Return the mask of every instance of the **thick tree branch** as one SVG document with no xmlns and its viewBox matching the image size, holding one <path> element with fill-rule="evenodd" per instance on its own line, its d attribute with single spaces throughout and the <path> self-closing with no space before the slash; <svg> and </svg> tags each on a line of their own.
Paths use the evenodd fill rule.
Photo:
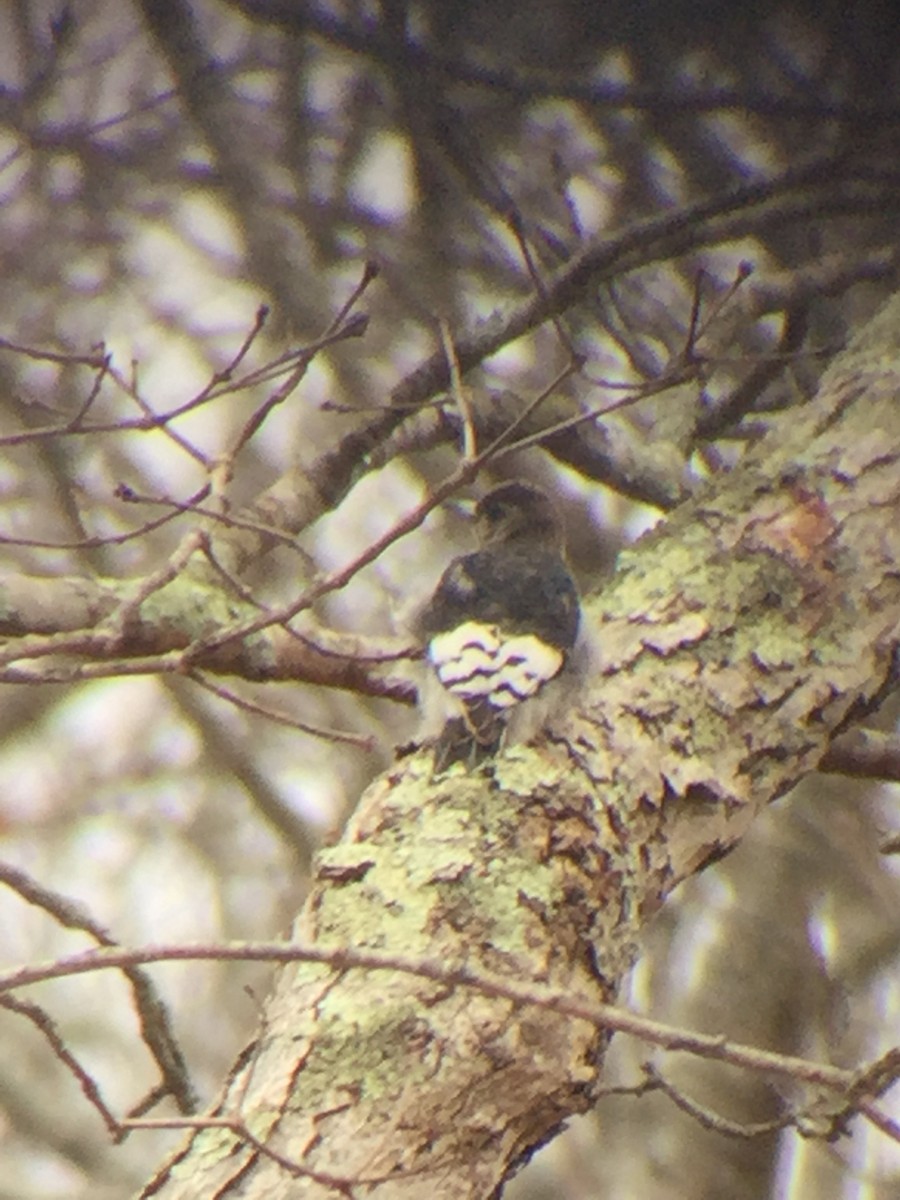
<svg viewBox="0 0 900 1200">
<path fill-rule="evenodd" d="M 896 734 L 857 727 L 843 734 L 833 743 L 820 763 L 820 769 L 830 773 L 895 782 L 900 782 L 900 738 Z"/>
<path fill-rule="evenodd" d="M 540 292 L 454 337 L 454 348 L 463 375 L 505 346 L 594 295 L 599 285 L 651 264 L 667 261 L 707 247 L 754 237 L 763 239 L 776 231 L 817 218 L 837 217 L 850 212 L 895 212 L 900 204 L 895 177 L 856 179 L 851 159 L 828 157 L 799 164 L 774 177 L 742 185 L 725 194 L 627 225 L 617 233 L 595 239 L 547 278 Z M 304 528 L 335 506 L 370 469 L 371 458 L 411 412 L 448 389 L 449 371 L 443 350 L 439 348 L 392 389 L 389 406 L 371 421 L 352 431 L 310 465 L 289 472 L 252 505 L 252 513 L 265 523 L 286 531 Z M 603 471 L 613 470 L 612 484 L 632 494 L 634 489 L 607 450 Z M 597 463 L 598 447 L 588 453 L 581 449 L 581 461 Z M 671 480 L 665 493 L 672 499 Z"/>
<path fill-rule="evenodd" d="M 625 557 L 616 579 L 587 610 L 598 645 L 597 676 L 549 745 L 508 750 L 489 771 L 431 781 L 429 755 L 415 755 L 372 785 L 339 845 L 320 856 L 316 883 L 294 934 L 311 945 L 390 949 L 551 986 L 592 1003 L 612 999 L 635 954 L 642 923 L 679 881 L 735 844 L 759 810 L 818 764 L 833 735 L 876 704 L 893 684 L 900 631 L 900 296 L 878 314 L 825 374 L 817 400 L 776 424 L 766 441 L 725 482 L 685 505 Z M 292 1180 L 291 1195 L 326 1196 L 322 1175 L 366 1181 L 371 1197 L 492 1196 L 519 1159 L 551 1134 L 566 1116 L 591 1105 L 606 1038 L 586 1025 L 404 976 L 297 967 L 284 970 L 267 1010 L 264 1037 L 238 1064 L 216 1112 L 243 1120 L 280 1162 L 230 1131 L 199 1132 L 150 1185 L 147 1196 L 204 1197 L 238 1187 L 244 1196 L 272 1196 L 287 1188 L 286 1159 L 315 1174 Z"/>
<path fill-rule="evenodd" d="M 121 664 L 121 674 L 134 659 L 172 657 L 168 667 L 147 665 L 144 669 L 187 670 L 176 653 L 229 625 L 242 613 L 253 617 L 257 612 L 196 574 L 179 575 L 135 605 L 135 594 L 146 581 L 8 576 L 1 581 L 0 635 L 9 639 L 0 653 L 0 676 L 31 682 L 58 682 L 59 672 L 21 664 L 73 655 L 100 663 Z M 400 639 L 369 639 L 362 636 L 338 634 L 312 624 L 298 631 L 272 624 L 245 640 L 236 639 L 192 658 L 191 667 L 261 682 L 290 681 L 311 683 L 409 703 L 415 698 L 411 684 L 384 671 L 405 654 Z M 126 608 L 128 615 L 124 631 L 116 619 Z"/>
<path fill-rule="evenodd" d="M 650 89 L 617 82 L 578 79 L 570 72 L 539 71 L 469 62 L 462 58 L 451 58 L 413 39 L 400 46 L 388 33 L 368 22 L 355 24 L 324 10 L 318 11 L 306 5 L 299 8 L 289 0 L 234 0 L 235 5 L 249 18 L 300 34 L 312 34 L 399 72 L 467 84 L 526 100 L 542 96 L 575 99 L 593 108 L 647 111 L 669 116 L 673 113 L 694 114 L 733 110 L 784 119 L 844 120 L 865 126 L 900 122 L 896 105 L 858 106 L 851 103 L 773 95 L 771 91 L 714 87 L 690 87 L 686 81 L 668 93 L 656 87 Z"/>
</svg>

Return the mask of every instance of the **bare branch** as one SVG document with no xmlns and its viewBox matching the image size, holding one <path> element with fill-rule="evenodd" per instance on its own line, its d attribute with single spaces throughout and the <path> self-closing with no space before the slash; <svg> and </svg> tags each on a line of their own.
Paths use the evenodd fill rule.
<svg viewBox="0 0 900 1200">
<path fill-rule="evenodd" d="M 848 1094 L 866 1080 L 878 1078 L 866 1097 L 879 1094 L 885 1084 L 883 1064 L 889 1061 L 892 1081 L 898 1051 L 856 1071 L 736 1043 L 722 1036 L 711 1036 L 666 1025 L 614 1005 L 597 1004 L 539 984 L 528 984 L 457 966 L 405 956 L 352 949 L 278 942 L 207 945 L 150 946 L 131 950 L 116 948 L 82 952 L 50 963 L 21 968 L 0 975 L 0 994 L 50 979 L 107 969 L 119 969 L 152 962 L 203 960 L 231 961 L 308 962 L 327 964 L 339 972 L 355 969 L 406 973 L 449 987 L 462 987 L 587 1022 L 595 1026 L 627 1034 L 670 1051 L 683 1051 L 753 1071 L 792 1079 Z"/>
<path fill-rule="evenodd" d="M 123 972 L 130 984 L 144 1040 L 160 1071 L 165 1091 L 174 1097 L 182 1114 L 195 1111 L 197 1100 L 180 1047 L 174 1035 L 167 1007 L 159 995 L 152 980 L 136 963 L 123 966 Z M 86 933 L 102 946 L 115 950 L 119 945 L 111 935 L 81 907 L 69 899 L 37 883 L 24 872 L 4 863 L 0 863 L 0 881 L 29 903 L 40 908 L 65 927 Z M 33 1021 L 51 1042 L 55 1052 L 76 1075 L 87 1098 L 98 1110 L 109 1128 L 114 1129 L 115 1123 L 94 1082 L 78 1065 L 65 1048 L 50 1019 L 36 1006 L 25 1005 L 3 996 L 2 1000 Z"/>
</svg>

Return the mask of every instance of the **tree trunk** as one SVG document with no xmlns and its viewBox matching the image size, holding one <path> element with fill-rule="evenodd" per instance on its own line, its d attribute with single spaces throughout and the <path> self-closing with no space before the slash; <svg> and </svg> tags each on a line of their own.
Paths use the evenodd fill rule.
<svg viewBox="0 0 900 1200">
<path fill-rule="evenodd" d="M 590 1003 L 612 1000 L 636 953 L 642 925 L 680 881 L 735 845 L 759 810 L 815 768 L 834 734 L 875 706 L 893 685 L 900 623 L 900 297 L 894 297 L 827 370 L 815 401 L 774 421 L 767 436 L 735 472 L 715 480 L 627 553 L 610 585 L 585 603 L 585 617 L 598 647 L 591 680 L 545 743 L 506 751 L 489 770 L 432 780 L 426 751 L 403 759 L 368 789 L 340 844 L 319 855 L 315 886 L 294 930 L 297 940 L 322 947 L 351 947 L 412 956 L 511 980 L 544 984 Z M 282 969 L 255 1047 L 240 1058 L 216 1111 L 243 1121 L 269 1154 L 226 1128 L 203 1129 L 163 1168 L 142 1195 L 168 1198 L 365 1196 L 404 1200 L 491 1197 L 512 1171 L 571 1114 L 589 1108 L 600 1080 L 607 1034 L 584 1020 L 401 972 L 349 970 L 302 962 Z"/>
</svg>

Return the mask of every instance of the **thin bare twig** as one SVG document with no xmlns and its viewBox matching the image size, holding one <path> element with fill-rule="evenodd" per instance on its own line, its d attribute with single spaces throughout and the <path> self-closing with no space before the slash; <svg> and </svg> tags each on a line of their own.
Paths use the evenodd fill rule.
<svg viewBox="0 0 900 1200">
<path fill-rule="evenodd" d="M 228 369 L 219 373 L 198 393 L 183 403 L 164 412 L 156 413 L 148 406 L 142 407 L 142 417 L 72 424 L 72 421 L 0 436 L 0 447 L 9 447 L 68 436 L 86 436 L 103 433 L 121 434 L 140 433 L 162 429 L 182 416 L 222 396 L 257 386 L 294 369 L 296 362 L 316 353 L 324 347 L 349 338 L 361 336 L 365 328 L 365 317 L 359 317 L 346 322 L 344 326 L 303 348 L 289 351 L 272 362 L 236 380 L 227 379 Z M 95 370 L 103 368 L 103 359 L 91 356 L 65 355 L 47 351 L 32 350 L 0 339 L 0 348 L 6 347 L 32 357 L 71 364 L 88 366 Z M 129 380 L 111 363 L 106 373 L 125 394 L 134 400 L 135 383 Z"/>
<path fill-rule="evenodd" d="M 642 1065 L 647 1081 L 635 1090 L 636 1094 L 642 1091 L 655 1090 L 663 1092 L 679 1109 L 695 1120 L 704 1128 L 730 1137 L 753 1138 L 768 1135 L 797 1124 L 800 1119 L 799 1114 L 791 1113 L 767 1122 L 747 1123 L 732 1121 L 691 1099 L 664 1077 L 654 1065 L 648 1062 Z"/>
<path fill-rule="evenodd" d="M 212 485 L 207 485 L 202 492 L 183 501 L 164 495 L 153 496 L 139 493 L 128 485 L 118 484 L 115 494 L 118 498 L 128 503 L 166 507 L 174 510 L 169 519 L 179 515 L 194 515 L 220 524 L 228 528 L 244 530 L 287 547 L 302 557 L 308 567 L 312 565 L 312 558 L 299 544 L 294 536 L 258 520 L 251 520 L 201 505 L 196 497 L 206 498 L 212 491 Z"/>
<path fill-rule="evenodd" d="M 361 314 L 349 320 L 349 314 L 368 286 L 378 276 L 378 268 L 371 260 L 365 264 L 361 278 L 348 299 L 331 322 L 323 335 L 300 355 L 293 370 L 283 384 L 252 414 L 230 448 L 223 457 L 231 463 L 259 429 L 272 411 L 294 391 L 304 377 L 315 357 L 322 349 L 349 338 L 364 336 L 369 319 Z"/>
<path fill-rule="evenodd" d="M 163 946 L 150 946 L 128 951 L 102 949 L 84 952 L 45 964 L 25 967 L 0 975 L 0 993 L 53 978 L 156 961 L 216 960 L 293 962 L 302 961 L 325 964 L 340 972 L 350 969 L 397 971 L 453 987 L 464 987 L 519 1004 L 530 1005 L 647 1041 L 670 1051 L 682 1051 L 765 1074 L 785 1077 L 821 1086 L 847 1096 L 852 1093 L 860 1112 L 893 1137 L 892 1123 L 869 1098 L 862 1100 L 857 1089 L 885 1060 L 885 1055 L 874 1064 L 855 1071 L 734 1042 L 720 1035 L 708 1035 L 667 1025 L 614 1005 L 592 1002 L 542 984 L 497 977 L 463 966 L 452 967 L 443 962 L 364 950 L 280 942 Z M 881 1091 L 881 1075 L 871 1083 L 874 1090 Z"/>
<path fill-rule="evenodd" d="M 108 1131 L 114 1135 L 118 1132 L 119 1123 L 104 1100 L 98 1084 L 68 1049 L 54 1022 L 47 1012 L 35 1003 L 20 1000 L 4 994 L 0 999 L 0 1006 L 29 1020 L 41 1033 L 50 1046 L 54 1055 L 75 1078 L 82 1093 L 88 1102 L 100 1115 Z"/>
<path fill-rule="evenodd" d="M 149 427 L 160 432 L 192 459 L 209 471 L 210 465 L 209 457 L 182 434 L 172 427 L 172 423 L 160 420 L 159 415 L 155 413 L 151 405 L 141 395 L 138 384 L 138 364 L 133 360 L 131 380 L 127 379 L 111 364 L 108 370 L 110 377 L 116 380 L 123 392 L 132 399 L 144 415 Z"/>
<path fill-rule="evenodd" d="M 186 502 L 173 502 L 174 510 L 123 534 L 99 535 L 70 542 L 47 542 L 31 538 L 18 538 L 0 533 L 0 544 L 24 546 L 55 551 L 66 551 L 90 549 L 113 545 L 121 545 L 144 536 L 175 520 L 185 512 L 193 511 L 192 505 L 195 500 L 201 499 L 209 494 L 209 484 L 205 486 Z M 127 485 L 119 484 L 115 493 L 118 498 L 126 501 L 132 498 L 133 494 Z"/>
<path fill-rule="evenodd" d="M 509 205 L 505 213 L 506 221 L 516 240 L 530 279 L 537 295 L 543 302 L 547 302 L 547 292 L 535 262 L 526 236 L 521 215 L 514 206 Z M 552 313 L 550 319 L 560 343 L 565 350 L 571 363 L 583 366 L 583 357 L 577 353 L 568 334 L 563 325 L 561 315 L 557 313 Z"/>
<path fill-rule="evenodd" d="M 181 543 L 162 566 L 145 577 L 133 594 L 124 599 L 101 625 L 98 632 L 108 634 L 112 646 L 121 647 L 131 621 L 136 620 L 143 603 L 152 595 L 160 591 L 174 581 L 186 568 L 190 560 L 202 545 L 202 534 L 198 531 L 192 531 L 183 538 Z"/>
<path fill-rule="evenodd" d="M 80 354 L 69 352 L 56 352 L 40 348 L 32 347 L 0 337 L 0 349 L 5 349 L 35 361 L 45 361 L 67 366 L 84 365 L 99 371 L 104 369 L 106 362 L 106 356 L 104 352 L 85 354 Z"/>
<path fill-rule="evenodd" d="M 70 428 L 76 428 L 83 422 L 100 393 L 104 380 L 109 374 L 112 363 L 112 358 L 110 354 L 105 354 L 101 366 L 97 371 L 91 388 L 85 400 L 70 422 Z"/>
<path fill-rule="evenodd" d="M 137 965 L 123 965 L 123 971 L 130 984 L 144 1040 L 160 1071 L 165 1092 L 173 1096 L 182 1113 L 195 1112 L 197 1099 L 183 1056 L 171 1026 L 167 1007 L 159 995 L 151 977 Z M 86 933 L 104 947 L 117 948 L 118 944 L 108 931 L 80 906 L 68 898 L 38 883 L 24 872 L 6 863 L 0 863 L 0 881 L 13 890 L 24 900 L 46 912 L 64 927 Z M 93 1083 L 65 1050 L 48 1016 L 43 1024 L 37 1014 L 22 1012 L 39 1026 L 54 1046 L 55 1051 L 77 1076 L 87 1097 L 99 1110 L 109 1128 L 110 1112 Z"/>
<path fill-rule="evenodd" d="M 259 1154 L 272 1160 L 294 1177 L 307 1178 L 351 1200 L 354 1196 L 353 1188 L 362 1183 L 371 1181 L 354 1177 L 353 1181 L 308 1168 L 281 1154 L 255 1136 L 241 1119 L 217 1115 L 189 1118 L 127 1118 L 119 1123 L 119 1129 L 146 1129 L 150 1130 L 173 1129 L 203 1130 L 208 1129 L 222 1129 L 230 1131 L 240 1140 L 245 1141 Z"/>
<path fill-rule="evenodd" d="M 430 512 L 457 490 L 474 479 L 481 464 L 483 456 L 475 460 L 461 462 L 455 471 L 433 490 L 430 496 L 377 539 L 349 563 L 314 581 L 297 600 L 261 616 L 247 619 L 206 638 L 197 640 L 183 652 L 186 666 L 199 657 L 234 640 L 243 638 L 274 624 L 283 624 L 312 606 L 320 597 L 343 587 L 364 567 L 375 560 L 393 543 L 422 524 Z"/>
<path fill-rule="evenodd" d="M 326 727 L 317 726 L 300 720 L 280 711 L 241 697 L 226 687 L 214 683 L 197 670 L 188 670 L 185 675 L 199 686 L 239 709 L 312 736 L 339 743 L 347 744 L 371 752 L 377 747 L 374 737 Z"/>
<path fill-rule="evenodd" d="M 450 375 L 451 393 L 459 411 L 463 433 L 462 455 L 465 460 L 473 460 L 477 453 L 477 436 L 471 403 L 463 384 L 458 360 L 448 322 L 442 318 L 439 322 L 439 329 Z"/>
</svg>

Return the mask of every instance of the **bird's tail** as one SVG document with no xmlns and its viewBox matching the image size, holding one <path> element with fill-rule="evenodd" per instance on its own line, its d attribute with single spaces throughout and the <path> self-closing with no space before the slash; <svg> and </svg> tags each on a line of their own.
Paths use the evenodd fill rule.
<svg viewBox="0 0 900 1200">
<path fill-rule="evenodd" d="M 434 769 L 436 774 L 444 771 L 457 762 L 461 762 L 468 768 L 473 768 L 494 756 L 500 749 L 506 728 L 506 714 L 484 699 L 466 701 L 464 715 L 448 719 L 436 741 L 434 751 Z"/>
</svg>

